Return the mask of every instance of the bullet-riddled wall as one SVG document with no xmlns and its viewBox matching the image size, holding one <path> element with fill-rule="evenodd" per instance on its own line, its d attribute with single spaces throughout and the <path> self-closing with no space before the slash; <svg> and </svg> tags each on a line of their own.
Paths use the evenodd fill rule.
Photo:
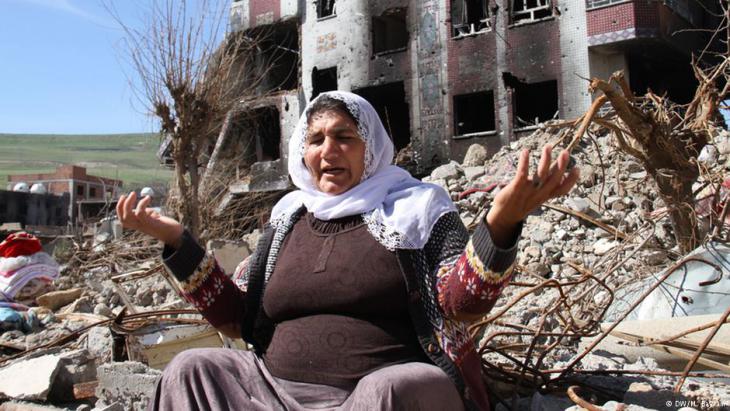
<svg viewBox="0 0 730 411">
<path fill-rule="evenodd" d="M 332 78 L 322 78 L 331 75 L 335 79 L 337 89 L 351 90 L 367 84 L 369 57 L 370 22 L 366 1 L 339 1 L 334 3 L 334 13 L 323 17 L 318 17 L 317 2 L 307 1 L 302 19 L 301 32 L 301 84 L 305 96 L 309 101 L 317 86 L 321 92 L 322 82 L 327 82 L 324 88 L 330 88 Z"/>
<path fill-rule="evenodd" d="M 374 104 L 399 149 L 409 145 L 416 171 L 421 172 L 450 160 L 461 161 L 470 144 L 481 143 L 493 154 L 502 146 L 534 130 L 536 124 L 555 118 L 577 118 L 587 109 L 592 101 L 584 78 L 620 67 L 630 71 L 642 61 L 639 54 L 619 51 L 623 37 L 611 38 L 616 33 L 647 37 L 645 26 L 660 22 L 690 21 L 669 7 L 638 0 L 600 2 L 592 0 L 374 0 L 315 0 L 283 1 L 244 0 L 234 2 L 232 15 L 242 29 L 276 23 L 283 20 L 297 21 L 300 39 L 299 100 L 301 109 L 317 93 L 332 89 L 349 90 L 361 94 Z M 681 42 L 678 38 L 661 37 L 662 47 Z M 613 21 L 630 25 L 615 33 Z M 635 18 L 624 21 L 622 10 L 630 10 Z M 656 47 L 648 42 L 641 53 Z M 643 82 L 651 84 L 651 77 Z"/>
</svg>

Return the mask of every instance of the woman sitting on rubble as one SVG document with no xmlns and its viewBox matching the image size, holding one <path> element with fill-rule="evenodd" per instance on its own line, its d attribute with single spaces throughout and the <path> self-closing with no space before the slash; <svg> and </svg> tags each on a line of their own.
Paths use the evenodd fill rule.
<svg viewBox="0 0 730 411">
<path fill-rule="evenodd" d="M 469 321 L 488 313 L 510 278 L 523 219 L 546 200 L 567 193 L 578 178 L 577 168 L 567 173 L 568 153 L 563 151 L 551 170 L 551 147 L 545 147 L 535 176 L 529 178 L 528 151 L 521 153 L 516 177 L 498 193 L 485 220 L 481 222 L 471 239 L 447 193 L 441 187 L 419 181 L 392 164 L 394 148 L 374 108 L 358 95 L 340 91 L 321 94 L 307 106 L 289 142 L 288 171 L 298 189 L 278 201 L 254 254 L 239 266 L 233 282 L 177 221 L 147 211 L 148 197 L 138 202 L 134 193 L 120 199 L 117 211 L 124 226 L 152 235 L 166 244 L 162 259 L 178 280 L 185 295 L 211 324 L 231 337 L 241 337 L 254 346 L 255 352 L 223 349 L 194 349 L 179 354 L 166 368 L 150 406 L 154 409 L 343 409 L 416 409 L 427 410 L 488 409 L 489 404 L 481 373 L 481 362 L 467 328 Z"/>
</svg>

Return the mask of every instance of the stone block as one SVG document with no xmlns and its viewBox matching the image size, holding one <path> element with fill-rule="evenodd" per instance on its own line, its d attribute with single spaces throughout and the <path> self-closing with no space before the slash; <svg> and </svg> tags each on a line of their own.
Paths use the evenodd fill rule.
<svg viewBox="0 0 730 411">
<path fill-rule="evenodd" d="M 55 310 L 73 302 L 81 296 L 84 290 L 80 288 L 73 288 L 71 289 L 57 291 L 53 291 L 40 296 L 36 298 L 36 302 L 40 305 Z"/>
<path fill-rule="evenodd" d="M 96 363 L 94 359 L 88 351 L 84 349 L 80 349 L 64 353 L 60 355 L 62 364 L 55 378 L 50 392 L 48 396 L 49 400 L 55 403 L 70 402 L 74 401 L 73 386 L 78 383 L 82 383 L 92 381 L 96 379 Z"/>
<path fill-rule="evenodd" d="M 97 399 L 96 408 L 105 408 L 116 403 L 121 404 L 123 409 L 146 409 L 150 399 L 154 394 L 157 382 L 161 374 L 159 370 L 151 369 L 140 362 L 123 362 L 103 364 L 97 368 L 97 377 L 99 384 L 96 393 Z"/>
<path fill-rule="evenodd" d="M 461 168 L 458 163 L 452 161 L 450 163 L 440 166 L 433 170 L 431 174 L 431 178 L 433 181 L 440 180 L 449 180 L 458 178 L 462 173 Z"/>
<path fill-rule="evenodd" d="M 488 157 L 488 153 L 487 149 L 483 146 L 479 144 L 472 144 L 468 149 L 463 162 L 463 167 L 468 167 L 483 166 Z"/>
<path fill-rule="evenodd" d="M 0 369 L 0 398 L 6 398 L 23 400 L 42 401 L 46 401 L 56 376 L 63 365 L 61 356 L 56 355 L 45 355 L 38 357 L 18 362 Z"/>
</svg>

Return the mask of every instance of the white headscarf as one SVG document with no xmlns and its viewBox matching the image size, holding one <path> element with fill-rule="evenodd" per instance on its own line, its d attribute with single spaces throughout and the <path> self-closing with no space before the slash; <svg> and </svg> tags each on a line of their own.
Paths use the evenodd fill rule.
<svg viewBox="0 0 730 411">
<path fill-rule="evenodd" d="M 287 221 L 302 205 L 318 219 L 327 220 L 353 215 L 362 214 L 370 232 L 376 240 L 390 250 L 401 249 L 420 249 L 425 245 L 436 222 L 444 214 L 456 209 L 444 188 L 437 185 L 422 182 L 414 178 L 406 171 L 392 164 L 394 147 L 376 111 L 366 100 L 355 94 L 342 91 L 334 91 L 321 94 L 309 103 L 301 117 L 289 142 L 288 170 L 294 185 L 300 189 L 283 197 L 275 206 L 272 212 L 271 222 L 275 227 Z M 365 143 L 365 167 L 360 183 L 340 195 L 331 195 L 319 191 L 303 161 L 308 128 L 307 115 L 313 104 L 325 96 L 342 101 L 357 123 L 360 136 Z"/>
</svg>

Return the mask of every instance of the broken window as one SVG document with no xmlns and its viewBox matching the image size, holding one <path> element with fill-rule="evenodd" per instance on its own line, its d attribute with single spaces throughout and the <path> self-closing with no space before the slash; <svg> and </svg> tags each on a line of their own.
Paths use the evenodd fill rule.
<svg viewBox="0 0 730 411">
<path fill-rule="evenodd" d="M 480 92 L 454 96 L 454 130 L 456 135 L 460 136 L 475 133 L 480 133 L 492 131 L 496 130 L 495 115 L 494 96 L 493 91 Z"/>
<path fill-rule="evenodd" d="M 298 86 L 298 72 L 300 51 L 299 46 L 299 33 L 296 24 L 292 22 L 286 22 L 253 29 L 247 32 L 256 42 L 257 51 L 254 58 L 255 68 L 255 74 L 258 78 L 257 93 L 262 94 L 277 90 L 295 90 Z"/>
<path fill-rule="evenodd" d="M 530 127 L 555 118 L 558 113 L 558 89 L 556 80 L 534 83 L 520 83 L 513 85 L 513 90 L 514 124 L 516 128 Z"/>
<path fill-rule="evenodd" d="M 410 113 L 408 104 L 406 98 L 404 82 L 397 82 L 354 90 L 352 91 L 361 96 L 370 102 L 375 109 L 393 142 L 397 151 L 407 146 L 410 142 Z"/>
<path fill-rule="evenodd" d="M 89 196 L 92 198 L 95 198 L 96 196 L 96 188 L 94 187 L 90 187 L 90 192 Z"/>
<path fill-rule="evenodd" d="M 322 18 L 334 15 L 336 15 L 335 6 L 335 0 L 316 0 L 317 8 L 317 18 Z"/>
<path fill-rule="evenodd" d="M 78 185 L 76 191 L 77 195 L 82 196 L 84 196 L 85 190 L 84 186 L 82 185 Z"/>
<path fill-rule="evenodd" d="M 280 158 L 281 131 L 279 113 L 278 109 L 274 106 L 270 106 L 257 109 L 252 112 L 252 116 L 250 120 L 254 127 L 256 138 L 256 157 L 258 162 L 276 160 Z"/>
<path fill-rule="evenodd" d="M 586 0 L 586 8 L 588 9 L 592 9 L 606 6 L 618 3 L 622 3 L 627 1 L 625 0 Z"/>
<path fill-rule="evenodd" d="M 244 41 L 237 63 L 246 76 L 241 82 L 236 79 L 232 80 L 240 89 L 231 92 L 241 94 L 249 92 L 247 88 L 253 86 L 256 94 L 261 95 L 274 91 L 285 90 L 294 90 L 298 88 L 298 73 L 300 52 L 299 45 L 299 32 L 295 22 L 280 22 L 276 24 L 265 25 L 248 30 L 242 34 Z"/>
<path fill-rule="evenodd" d="M 456 37 L 469 35 L 487 31 L 491 28 L 489 17 L 488 0 L 453 0 L 451 4 L 451 11 L 453 34 Z"/>
<path fill-rule="evenodd" d="M 408 32 L 406 22 L 406 8 L 395 8 L 387 10 L 380 16 L 373 17 L 372 22 L 373 54 L 402 50 L 406 49 L 408 42 Z"/>
<path fill-rule="evenodd" d="M 512 21 L 514 22 L 533 21 L 542 19 L 552 15 L 552 8 L 549 0 L 512 0 Z"/>
<path fill-rule="evenodd" d="M 312 71 L 312 85 L 313 89 L 311 99 L 313 99 L 321 93 L 323 92 L 337 90 L 338 85 L 337 80 L 337 68 L 333 67 L 319 70 L 315 66 Z"/>
</svg>

